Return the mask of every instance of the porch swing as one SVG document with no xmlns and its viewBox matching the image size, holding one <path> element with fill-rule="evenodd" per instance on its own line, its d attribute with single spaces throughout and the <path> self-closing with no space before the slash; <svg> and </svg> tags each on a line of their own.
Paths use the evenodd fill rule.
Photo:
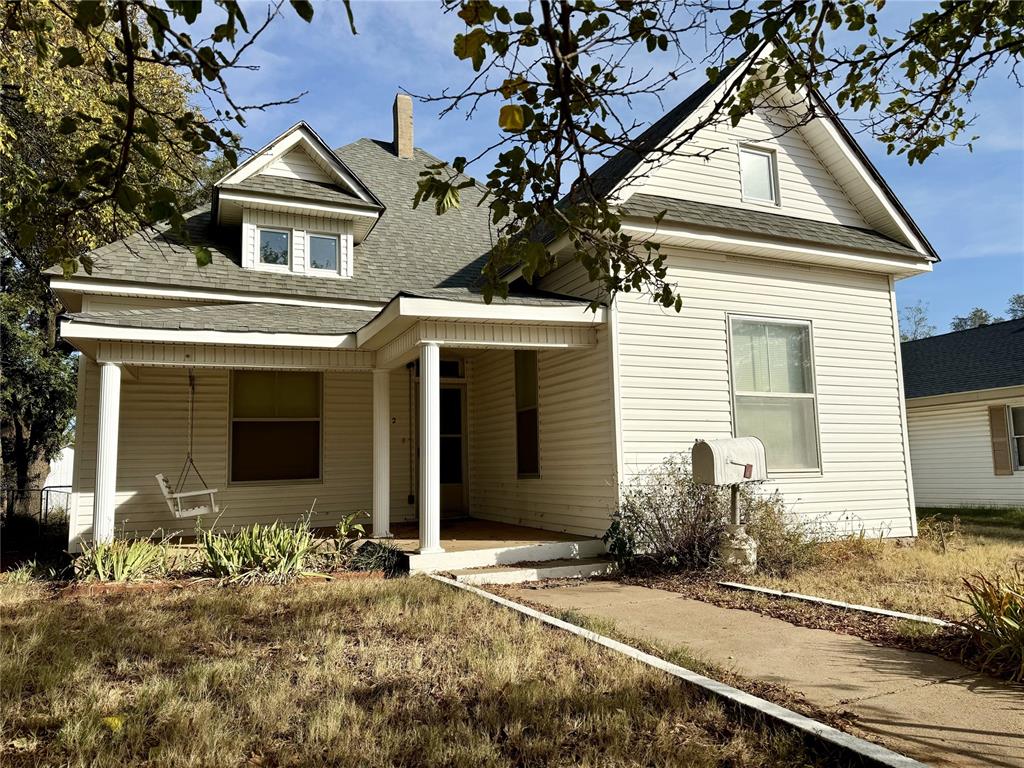
<svg viewBox="0 0 1024 768">
<path fill-rule="evenodd" d="M 209 488 L 193 459 L 194 410 L 195 396 L 195 382 L 194 371 L 190 368 L 188 372 L 189 395 L 187 432 L 188 442 L 186 457 L 173 492 L 164 473 L 155 475 L 169 509 L 175 518 L 188 518 L 217 513 L 215 498 L 217 490 Z M 183 490 L 190 474 L 194 473 L 205 490 L 187 491 Z M 195 505 L 193 500 L 206 499 L 207 503 Z"/>
</svg>

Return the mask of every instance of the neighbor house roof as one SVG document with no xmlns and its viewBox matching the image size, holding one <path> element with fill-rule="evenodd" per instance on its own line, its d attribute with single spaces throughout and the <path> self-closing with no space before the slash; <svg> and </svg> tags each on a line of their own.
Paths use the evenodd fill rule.
<svg viewBox="0 0 1024 768">
<path fill-rule="evenodd" d="M 907 399 L 920 397 L 1024 385 L 1024 318 L 907 342 L 901 345 L 904 380 L 904 394 Z"/>
<path fill-rule="evenodd" d="M 754 210 L 744 210 L 722 205 L 643 194 L 635 194 L 619 208 L 624 215 L 652 218 L 664 213 L 661 224 L 675 223 L 723 232 L 741 232 L 749 235 L 767 237 L 777 241 L 790 241 L 917 258 L 921 255 L 910 247 L 886 237 L 872 230 Z"/>
</svg>

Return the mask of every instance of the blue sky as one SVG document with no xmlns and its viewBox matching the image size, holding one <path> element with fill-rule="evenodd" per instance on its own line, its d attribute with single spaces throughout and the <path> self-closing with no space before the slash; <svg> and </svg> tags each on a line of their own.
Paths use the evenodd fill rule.
<svg viewBox="0 0 1024 768">
<path fill-rule="evenodd" d="M 438 2 L 354 2 L 358 36 L 351 36 L 341 3 L 316 2 L 316 16 L 309 26 L 289 12 L 268 30 L 244 61 L 260 67 L 258 71 L 236 73 L 231 81 L 232 92 L 239 101 L 257 103 L 308 91 L 299 103 L 250 114 L 243 136 L 247 145 L 255 149 L 300 119 L 308 121 L 331 145 L 338 146 L 361 137 L 391 138 L 391 107 L 395 92 L 431 93 L 462 84 L 471 70 L 451 54 L 452 35 L 464 27 L 458 17 L 441 13 Z M 898 282 L 897 293 L 901 306 L 923 300 L 939 333 L 947 330 L 951 317 L 981 305 L 996 314 L 1004 313 L 1008 295 L 1024 291 L 1024 94 L 1009 78 L 1009 72 L 996 72 L 979 87 L 972 108 L 979 115 L 973 133 L 981 135 L 972 153 L 961 147 L 948 147 L 922 164 L 910 168 L 902 158 L 886 156 L 884 148 L 868 136 L 857 135 L 863 146 L 942 257 L 933 273 Z M 473 154 L 496 136 L 498 104 L 490 103 L 470 121 L 455 113 L 439 121 L 435 104 L 415 103 L 415 144 L 443 158 Z M 662 104 L 652 97 L 633 105 L 638 120 L 653 120 L 699 85 L 701 76 L 696 72 L 665 93 Z M 926 3 L 903 2 L 886 5 L 881 21 L 895 25 L 925 9 Z M 251 25 L 259 18 L 265 5 L 255 2 L 246 7 Z M 489 167 L 485 162 L 469 170 L 480 178 Z"/>
</svg>

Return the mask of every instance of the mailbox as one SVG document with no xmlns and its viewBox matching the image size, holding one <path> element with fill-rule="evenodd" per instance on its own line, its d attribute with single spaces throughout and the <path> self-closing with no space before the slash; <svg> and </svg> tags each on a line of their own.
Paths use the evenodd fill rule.
<svg viewBox="0 0 1024 768">
<path fill-rule="evenodd" d="M 692 449 L 692 468 L 694 481 L 698 483 L 720 486 L 767 480 L 765 448 L 757 437 L 741 437 L 736 438 L 709 440 L 697 440 Z"/>
</svg>

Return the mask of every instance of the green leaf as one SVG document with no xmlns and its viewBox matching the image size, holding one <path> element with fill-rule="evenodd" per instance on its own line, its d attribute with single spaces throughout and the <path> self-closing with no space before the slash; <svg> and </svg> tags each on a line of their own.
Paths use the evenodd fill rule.
<svg viewBox="0 0 1024 768">
<path fill-rule="evenodd" d="M 75 46 L 59 47 L 59 56 L 58 67 L 80 67 L 84 62 L 84 58 L 79 49 Z"/>
<path fill-rule="evenodd" d="M 212 261 L 213 255 L 209 248 L 205 246 L 196 246 L 192 249 L 195 256 L 197 266 L 202 267 L 208 266 Z"/>
<path fill-rule="evenodd" d="M 73 117 L 65 116 L 61 120 L 58 126 L 58 132 L 63 135 L 71 135 L 78 129 L 78 122 Z"/>
<path fill-rule="evenodd" d="M 126 212 L 131 212 L 135 210 L 142 201 L 142 196 L 135 188 L 128 184 L 122 183 L 117 189 L 115 195 L 115 199 L 119 207 Z"/>
<path fill-rule="evenodd" d="M 290 0 L 290 3 L 298 15 L 307 23 L 313 19 L 314 13 L 314 8 L 310 0 Z"/>
</svg>

